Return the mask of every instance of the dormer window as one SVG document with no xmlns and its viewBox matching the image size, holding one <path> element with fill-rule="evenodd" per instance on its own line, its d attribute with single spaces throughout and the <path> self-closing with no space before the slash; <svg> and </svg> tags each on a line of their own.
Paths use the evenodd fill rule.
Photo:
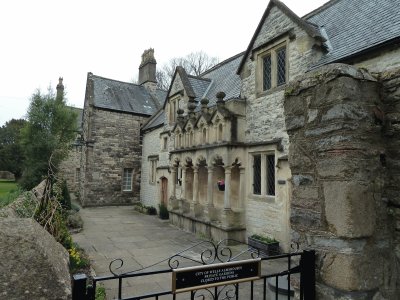
<svg viewBox="0 0 400 300">
<path fill-rule="evenodd" d="M 275 45 L 266 50 L 260 51 L 257 57 L 257 88 L 259 92 L 267 91 L 273 88 L 283 85 L 287 82 L 288 67 L 287 60 L 287 51 L 286 42 L 280 43 Z"/>
<path fill-rule="evenodd" d="M 202 143 L 205 144 L 207 143 L 207 132 L 206 128 L 203 128 L 202 131 Z"/>
</svg>

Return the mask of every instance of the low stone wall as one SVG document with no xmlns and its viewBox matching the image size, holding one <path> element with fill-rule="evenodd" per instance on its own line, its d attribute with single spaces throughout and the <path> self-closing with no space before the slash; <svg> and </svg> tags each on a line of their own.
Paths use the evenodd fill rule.
<svg viewBox="0 0 400 300">
<path fill-rule="evenodd" d="M 293 187 L 291 209 L 291 217 L 292 239 L 300 244 L 302 248 L 311 248 L 317 250 L 317 289 L 318 299 L 396 299 L 399 286 L 399 260 L 395 253 L 395 220 L 393 211 L 388 205 L 388 201 L 397 201 L 388 188 L 395 173 L 387 167 L 389 158 L 398 168 L 398 137 L 394 143 L 389 142 L 385 134 L 387 123 L 384 116 L 385 104 L 382 98 L 382 86 L 376 79 L 366 72 L 347 65 L 335 64 L 317 70 L 300 78 L 288 86 L 285 93 L 285 115 L 290 144 L 289 151 L 289 162 L 292 173 L 292 181 Z M 393 192 L 398 194 L 398 183 Z"/>
<path fill-rule="evenodd" d="M 14 174 L 8 171 L 0 171 L 0 179 L 13 180 L 15 180 L 15 178 Z"/>
<path fill-rule="evenodd" d="M 14 300 L 25 299 L 71 299 L 71 283 L 69 269 L 69 255 L 66 249 L 53 238 L 49 233 L 34 220 L 30 218 L 19 218 L 21 214 L 26 216 L 31 215 L 44 191 L 45 185 L 45 180 L 30 192 L 22 196 L 9 206 L 0 210 L 0 299 Z M 29 206 L 27 201 L 22 197 L 29 197 Z"/>
</svg>

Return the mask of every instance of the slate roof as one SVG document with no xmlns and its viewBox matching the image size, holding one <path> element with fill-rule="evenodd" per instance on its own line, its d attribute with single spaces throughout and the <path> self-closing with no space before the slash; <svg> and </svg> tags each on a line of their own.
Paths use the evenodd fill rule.
<svg viewBox="0 0 400 300">
<path fill-rule="evenodd" d="M 152 115 L 160 108 L 166 96 L 166 92 L 161 90 L 156 91 L 156 97 L 153 97 L 145 87 L 131 83 L 123 82 L 98 76 L 89 73 L 88 80 L 92 80 L 93 86 L 93 97 L 94 95 L 93 103 L 95 107 L 136 114 Z"/>
<path fill-rule="evenodd" d="M 200 75 L 201 78 L 210 79 L 211 83 L 204 94 L 200 97 L 209 99 L 209 106 L 215 105 L 217 100 L 216 95 L 218 92 L 222 91 L 226 94 L 225 101 L 236 98 L 240 98 L 241 82 L 240 76 L 236 72 L 243 57 L 244 51 L 218 64 L 209 70 Z"/>
<path fill-rule="evenodd" d="M 302 28 L 312 37 L 324 43 L 328 50 L 316 64 L 310 68 L 313 68 L 330 63 L 342 61 L 348 58 L 371 48 L 400 39 L 400 12 L 398 0 L 332 0 L 301 18 L 300 18 L 279 0 L 270 0 L 269 4 L 249 44 L 243 59 L 237 71 L 239 73 L 251 51 L 256 38 L 272 6 L 275 5 Z"/>
<path fill-rule="evenodd" d="M 391 0 L 333 0 L 302 18 L 317 25 L 326 32 L 327 39 L 332 49 L 326 54 L 321 59 L 315 66 L 317 66 L 341 60 L 365 50 L 371 48 L 400 37 L 400 5 L 399 1 Z"/>
<path fill-rule="evenodd" d="M 143 131 L 147 131 L 147 130 L 156 128 L 164 124 L 165 118 L 165 112 L 163 109 L 160 109 L 143 125 L 142 130 Z"/>
<path fill-rule="evenodd" d="M 193 91 L 196 96 L 195 99 L 196 101 L 200 101 L 202 96 L 204 95 L 210 85 L 211 81 L 210 79 L 206 79 L 189 75 L 188 77 L 190 84 L 192 87 Z"/>
</svg>

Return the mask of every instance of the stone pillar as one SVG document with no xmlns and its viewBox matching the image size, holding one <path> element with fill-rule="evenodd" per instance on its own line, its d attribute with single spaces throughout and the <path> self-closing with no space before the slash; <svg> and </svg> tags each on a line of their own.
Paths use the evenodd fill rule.
<svg viewBox="0 0 400 300">
<path fill-rule="evenodd" d="M 231 208 L 230 198 L 231 190 L 231 168 L 233 167 L 225 167 L 225 177 L 224 181 L 225 183 L 224 202 L 224 210 L 230 210 Z"/>
<path fill-rule="evenodd" d="M 181 197 L 182 199 L 186 199 L 186 171 L 187 167 L 183 166 L 182 169 L 182 177 L 181 181 L 182 179 L 181 192 Z"/>
<path fill-rule="evenodd" d="M 239 208 L 243 209 L 245 205 L 245 194 L 246 186 L 245 169 L 244 167 L 240 167 L 239 170 L 240 170 L 240 174 L 239 199 Z"/>
<path fill-rule="evenodd" d="M 193 182 L 193 203 L 196 204 L 198 203 L 198 182 L 199 184 L 198 175 L 198 167 L 196 166 L 194 167 L 193 168 L 194 177 Z"/>
<path fill-rule="evenodd" d="M 329 300 L 338 298 L 347 299 L 397 299 L 394 295 L 399 289 L 399 283 L 388 279 L 399 277 L 400 271 L 393 245 L 394 227 L 388 212 L 388 206 L 382 196 L 386 191 L 383 184 L 387 170 L 385 157 L 386 147 L 384 132 L 385 125 L 382 110 L 383 106 L 379 85 L 374 78 L 365 71 L 345 64 L 332 64 L 309 73 L 289 84 L 285 91 L 284 108 L 285 121 L 289 139 L 289 160 L 292 177 L 292 187 L 290 221 L 293 241 L 300 243 L 301 248 L 315 249 L 317 254 L 317 299 Z"/>
<path fill-rule="evenodd" d="M 175 166 L 172 166 L 171 171 L 171 197 L 175 198 L 176 196 L 176 173 L 177 171 Z"/>
<path fill-rule="evenodd" d="M 213 183 L 213 174 L 214 168 L 213 166 L 209 166 L 208 168 L 207 166 L 208 172 L 207 190 L 207 207 L 213 207 Z"/>
</svg>

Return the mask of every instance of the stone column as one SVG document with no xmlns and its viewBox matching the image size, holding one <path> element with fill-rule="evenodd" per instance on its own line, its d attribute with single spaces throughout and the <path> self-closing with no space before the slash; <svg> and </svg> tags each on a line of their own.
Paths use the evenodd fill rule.
<svg viewBox="0 0 400 300">
<path fill-rule="evenodd" d="M 240 172 L 240 178 L 239 195 L 239 208 L 244 208 L 245 200 L 245 191 L 246 187 L 245 176 L 245 169 L 244 167 L 241 167 L 239 168 Z"/>
<path fill-rule="evenodd" d="M 171 196 L 175 198 L 176 196 L 176 171 L 177 171 L 175 166 L 172 166 L 171 173 L 171 186 L 172 184 L 171 191 Z"/>
<path fill-rule="evenodd" d="M 193 168 L 194 177 L 193 182 L 193 203 L 196 204 L 198 203 L 198 167 L 196 166 L 194 167 Z"/>
<path fill-rule="evenodd" d="M 230 210 L 231 208 L 230 198 L 231 188 L 230 189 L 231 181 L 231 169 L 232 167 L 228 166 L 230 167 L 225 167 L 225 183 L 224 202 L 224 210 Z"/>
<path fill-rule="evenodd" d="M 182 177 L 181 181 L 182 179 L 181 192 L 181 197 L 182 199 L 186 199 L 186 171 L 187 167 L 183 166 L 182 169 Z"/>
<path fill-rule="evenodd" d="M 207 206 L 209 207 L 213 207 L 213 184 L 214 184 L 212 180 L 213 180 L 213 172 L 214 168 L 213 166 L 209 166 L 208 168 L 207 166 L 208 172 L 207 190 Z"/>
</svg>

